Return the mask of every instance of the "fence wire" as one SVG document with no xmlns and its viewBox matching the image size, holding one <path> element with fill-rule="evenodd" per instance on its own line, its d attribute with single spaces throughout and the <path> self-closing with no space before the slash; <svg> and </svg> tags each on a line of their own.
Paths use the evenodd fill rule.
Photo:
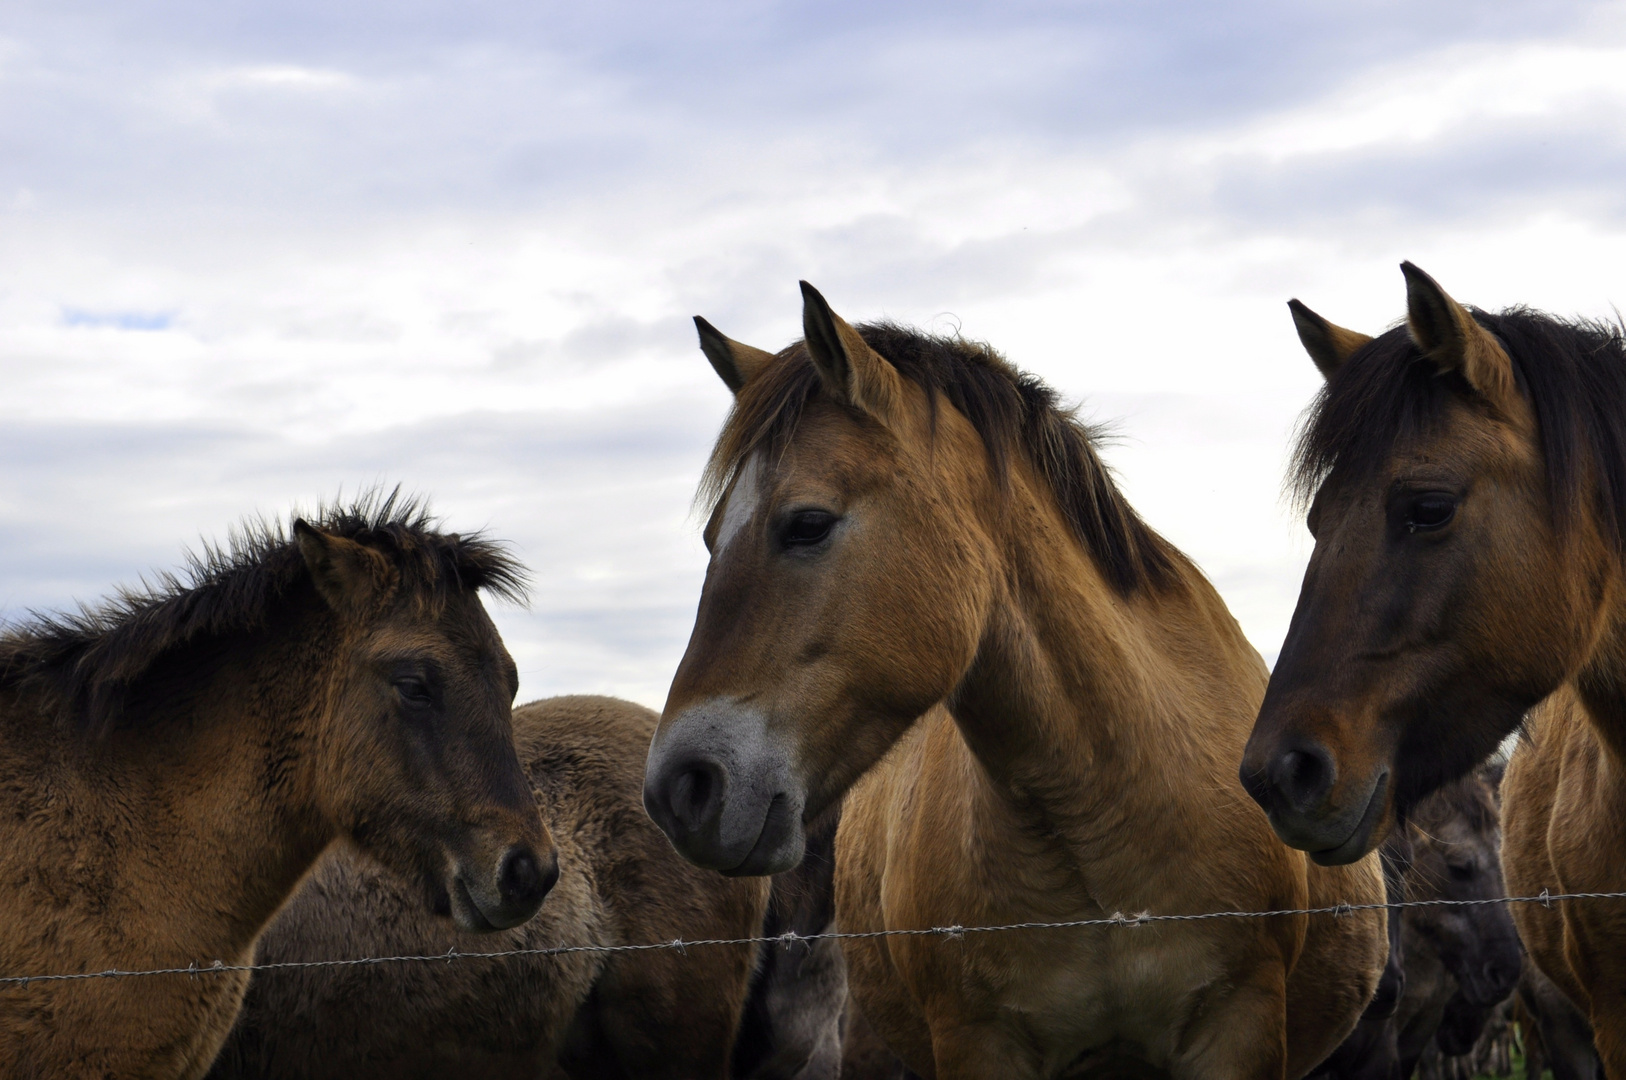
<svg viewBox="0 0 1626 1080">
<path fill-rule="evenodd" d="M 175 975 L 202 976 L 218 974 L 413 963 L 446 963 L 591 953 L 605 954 L 727 946 L 778 945 L 784 948 L 826 940 L 857 940 L 896 937 L 921 937 L 955 941 L 968 935 L 1025 930 L 1058 930 L 1093 927 L 1131 928 L 1158 923 L 1322 915 L 1347 916 L 1358 912 L 1433 907 L 1469 907 L 1495 904 L 1538 903 L 1548 907 L 1560 901 L 1626 899 L 1626 892 L 1584 892 L 1553 894 L 1544 889 L 1539 895 L 1465 900 L 1428 900 L 1354 904 L 1342 903 L 1328 907 L 1261 911 L 1228 911 L 1169 915 L 1116 913 L 1109 917 L 1078 920 L 862 931 L 833 931 L 810 934 L 787 932 L 777 935 L 613 945 L 566 945 L 463 953 L 454 947 L 443 954 L 401 955 L 328 960 L 286 961 L 235 965 L 216 960 L 212 964 L 137 970 L 118 970 L 0 977 L 0 986 L 25 987 L 34 983 Z"/>
</svg>

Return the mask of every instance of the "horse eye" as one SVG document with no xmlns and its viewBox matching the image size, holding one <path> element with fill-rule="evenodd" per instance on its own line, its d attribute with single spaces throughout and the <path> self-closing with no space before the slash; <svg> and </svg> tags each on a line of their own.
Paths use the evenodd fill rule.
<svg viewBox="0 0 1626 1080">
<path fill-rule="evenodd" d="M 393 685 L 397 692 L 407 703 L 418 706 L 431 704 L 433 699 L 427 683 L 420 677 L 401 677 L 393 680 Z"/>
<path fill-rule="evenodd" d="M 814 546 L 823 542 L 829 535 L 837 520 L 834 515 L 824 511 L 810 510 L 796 513 L 786 521 L 780 532 L 780 541 L 783 546 L 789 548 Z"/>
<path fill-rule="evenodd" d="M 1470 865 L 1464 865 L 1448 864 L 1448 869 L 1451 877 L 1456 880 L 1461 881 L 1465 881 L 1469 879 L 1473 876 L 1473 867 Z"/>
<path fill-rule="evenodd" d="M 1446 493 L 1432 492 L 1419 495 L 1410 501 L 1406 509 L 1406 524 L 1408 532 L 1425 531 L 1441 528 L 1453 519 L 1457 505 L 1455 497 Z"/>
</svg>

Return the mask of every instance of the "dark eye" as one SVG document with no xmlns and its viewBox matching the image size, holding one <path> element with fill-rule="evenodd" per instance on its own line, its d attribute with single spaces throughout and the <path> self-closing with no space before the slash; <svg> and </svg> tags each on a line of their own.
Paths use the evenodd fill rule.
<svg viewBox="0 0 1626 1080">
<path fill-rule="evenodd" d="M 1453 519 L 1458 502 L 1453 495 L 1441 492 L 1431 492 L 1414 496 L 1407 504 L 1405 510 L 1405 522 L 1408 532 L 1425 531 L 1441 528 Z"/>
<path fill-rule="evenodd" d="M 410 705 L 419 706 L 425 706 L 433 703 L 433 699 L 427 682 L 419 676 L 406 676 L 393 679 L 393 686 L 402 699 Z"/>
<path fill-rule="evenodd" d="M 825 511 L 809 510 L 795 513 L 784 524 L 780 533 L 780 543 L 787 548 L 811 547 L 822 543 L 830 534 L 837 520 L 836 516 Z"/>
<path fill-rule="evenodd" d="M 1449 875 L 1455 880 L 1460 881 L 1467 881 L 1473 877 L 1473 866 L 1470 864 L 1448 864 Z"/>
</svg>

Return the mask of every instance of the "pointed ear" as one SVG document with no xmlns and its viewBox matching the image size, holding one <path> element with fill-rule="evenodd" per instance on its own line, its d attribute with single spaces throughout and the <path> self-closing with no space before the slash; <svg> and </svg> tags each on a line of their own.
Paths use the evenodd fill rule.
<svg viewBox="0 0 1626 1080">
<path fill-rule="evenodd" d="M 749 346 L 726 337 L 704 318 L 695 315 L 694 320 L 699 336 L 700 348 L 729 390 L 736 394 L 774 359 L 774 354 Z"/>
<path fill-rule="evenodd" d="M 332 608 L 344 614 L 353 615 L 363 613 L 385 597 L 394 585 L 394 568 L 380 553 L 360 543 L 326 533 L 299 519 L 294 522 L 293 529 L 302 555 L 318 592 Z"/>
<path fill-rule="evenodd" d="M 1427 274 L 1408 261 L 1400 265 L 1407 282 L 1408 328 L 1414 342 L 1441 372 L 1459 371 L 1474 391 L 1504 414 L 1518 397 L 1511 360 L 1494 336 L 1479 326 L 1468 310 L 1454 300 Z"/>
<path fill-rule="evenodd" d="M 1373 340 L 1371 336 L 1335 325 L 1318 315 L 1297 299 L 1292 299 L 1288 304 L 1300 341 L 1324 379 L 1329 379 L 1356 350 Z"/>
<path fill-rule="evenodd" d="M 806 281 L 802 281 L 804 334 L 807 348 L 826 391 L 836 398 L 883 419 L 895 408 L 902 395 L 901 377 L 890 363 L 869 347 L 857 331 L 833 312 L 821 294 Z"/>
</svg>

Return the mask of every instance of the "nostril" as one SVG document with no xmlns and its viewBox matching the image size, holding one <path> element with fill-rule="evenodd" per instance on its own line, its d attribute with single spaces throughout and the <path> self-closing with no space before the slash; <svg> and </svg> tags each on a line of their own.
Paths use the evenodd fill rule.
<svg viewBox="0 0 1626 1080">
<path fill-rule="evenodd" d="M 1299 813 L 1307 813 L 1321 803 L 1331 789 L 1335 773 L 1333 765 L 1326 753 L 1318 748 L 1291 750 L 1280 756 L 1272 769 L 1272 782 L 1292 810 Z"/>
<path fill-rule="evenodd" d="M 518 847 L 510 851 L 501 864 L 498 877 L 498 888 L 504 903 L 516 906 L 539 903 L 558 879 L 557 855 L 546 870 L 542 868 L 536 855 L 529 847 Z"/>
<path fill-rule="evenodd" d="M 720 768 L 716 764 L 707 762 L 693 765 L 678 775 L 670 788 L 669 806 L 674 817 L 689 832 L 699 832 L 715 817 L 722 798 L 723 782 Z"/>
</svg>

